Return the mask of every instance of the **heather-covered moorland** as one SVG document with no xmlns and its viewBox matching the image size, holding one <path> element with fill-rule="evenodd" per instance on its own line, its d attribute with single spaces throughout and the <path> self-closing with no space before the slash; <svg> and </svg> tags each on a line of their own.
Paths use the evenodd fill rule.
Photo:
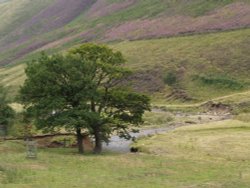
<svg viewBox="0 0 250 188">
<path fill-rule="evenodd" d="M 31 1 L 25 0 L 9 0 L 0 2 L 0 19 L 2 20 L 0 24 L 0 47 L 1 55 L 0 64 L 3 65 L 15 62 L 26 55 L 36 50 L 60 47 L 65 44 L 70 45 L 87 41 L 111 41 L 130 40 L 152 38 L 198 33 L 229 30 L 247 27 L 250 25 L 250 6 L 248 0 L 227 0 L 219 1 L 213 0 L 209 1 L 201 0 L 194 0 L 190 1 L 182 0 L 178 1 L 166 0 L 158 0 L 154 1 L 146 0 L 141 0 L 137 1 L 133 0 L 118 1 L 102 0 L 93 1 L 89 0 L 74 0 L 70 1 L 60 0 L 49 0 L 43 1 L 35 0 Z"/>
</svg>

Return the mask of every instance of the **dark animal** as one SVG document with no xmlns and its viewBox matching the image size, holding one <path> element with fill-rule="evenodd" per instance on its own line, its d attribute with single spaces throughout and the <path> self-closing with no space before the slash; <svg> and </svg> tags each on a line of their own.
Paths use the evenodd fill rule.
<svg viewBox="0 0 250 188">
<path fill-rule="evenodd" d="M 131 147 L 130 150 L 131 153 L 137 153 L 139 151 L 138 148 L 134 147 Z"/>
</svg>

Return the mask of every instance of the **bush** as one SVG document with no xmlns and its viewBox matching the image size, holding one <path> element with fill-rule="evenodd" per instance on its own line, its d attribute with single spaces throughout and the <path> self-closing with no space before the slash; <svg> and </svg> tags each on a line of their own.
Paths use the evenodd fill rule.
<svg viewBox="0 0 250 188">
<path fill-rule="evenodd" d="M 170 86 L 172 86 L 176 84 L 177 82 L 177 77 L 175 72 L 169 72 L 165 75 L 164 79 L 164 83 Z"/>
<path fill-rule="evenodd" d="M 195 77 L 194 75 L 194 80 L 198 80 L 199 81 L 203 84 L 208 85 L 212 85 L 217 87 L 221 87 L 231 89 L 241 89 L 245 86 L 241 83 L 240 83 L 232 78 L 230 78 L 225 76 L 207 75 L 196 75 Z"/>
</svg>

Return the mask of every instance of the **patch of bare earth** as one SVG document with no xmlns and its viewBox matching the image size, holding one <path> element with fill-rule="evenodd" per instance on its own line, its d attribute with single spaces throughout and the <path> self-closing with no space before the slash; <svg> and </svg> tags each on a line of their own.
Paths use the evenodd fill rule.
<svg viewBox="0 0 250 188">
<path fill-rule="evenodd" d="M 165 85 L 163 79 L 163 74 L 161 69 L 159 68 L 154 69 L 144 71 L 140 71 L 136 73 L 135 73 L 126 80 L 131 83 L 131 85 L 135 91 L 146 93 L 151 93 L 158 92 L 164 89 L 165 87 Z"/>
<path fill-rule="evenodd" d="M 188 95 L 188 93 L 184 90 L 176 88 L 177 89 L 173 89 L 173 91 L 168 95 L 166 97 L 167 100 L 172 100 L 170 101 L 176 100 L 185 101 L 183 102 L 190 101 L 195 100 L 195 99 Z"/>
<path fill-rule="evenodd" d="M 208 102 L 202 105 L 203 108 L 204 106 L 205 110 L 206 108 L 208 112 L 215 114 L 230 114 L 232 111 L 233 110 L 231 106 L 226 104 L 224 104 L 220 102 L 217 103 L 212 101 L 208 101 Z"/>
<path fill-rule="evenodd" d="M 213 11 L 206 15 L 198 17 L 193 17 L 178 15 L 180 16 L 166 17 L 162 17 L 153 19 L 135 20 L 127 22 L 116 27 L 112 28 L 106 32 L 105 36 L 106 40 L 130 39 L 151 38 L 165 36 L 173 36 L 181 34 L 190 33 L 196 33 L 212 31 L 234 29 L 250 26 L 250 5 L 242 2 L 234 3 L 218 9 Z"/>
</svg>

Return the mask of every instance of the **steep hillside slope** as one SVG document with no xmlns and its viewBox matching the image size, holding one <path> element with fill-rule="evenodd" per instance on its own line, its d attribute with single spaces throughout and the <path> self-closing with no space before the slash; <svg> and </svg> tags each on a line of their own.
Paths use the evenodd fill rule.
<svg viewBox="0 0 250 188">
<path fill-rule="evenodd" d="M 218 33 L 162 39 L 156 39 L 136 41 L 129 41 L 112 44 L 109 45 L 116 50 L 120 50 L 128 61 L 127 66 L 136 72 L 131 78 L 134 83 L 134 88 L 140 91 L 151 93 L 157 93 L 157 98 L 164 102 L 170 100 L 179 100 L 192 102 L 208 100 L 215 97 L 221 96 L 244 91 L 250 89 L 250 56 L 249 52 L 250 46 L 250 28 L 242 30 Z M 12 92 L 14 95 L 18 88 L 23 82 L 25 78 L 24 73 L 25 64 L 21 64 L 13 67 L 8 67 L 0 69 L 0 83 L 11 86 Z M 174 78 L 174 82 L 169 82 L 170 78 Z"/>
<path fill-rule="evenodd" d="M 45 50 L 59 48 L 65 45 L 69 47 L 73 45 L 86 41 L 98 41 L 107 42 L 112 41 L 145 39 L 196 33 L 236 29 L 250 26 L 250 0 L 225 0 L 221 1 L 215 0 L 192 0 L 188 1 L 184 0 L 175 1 L 171 0 L 75 0 L 66 1 L 68 0 L 5 0 L 1 0 L 0 5 L 0 65 L 4 65 L 18 61 L 28 54 L 37 50 Z"/>
<path fill-rule="evenodd" d="M 182 98 L 186 100 L 192 99 L 196 100 L 205 99 L 205 100 L 232 92 L 237 92 L 249 88 L 250 84 L 250 56 L 249 52 L 250 46 L 250 29 L 214 34 L 201 35 L 164 39 L 148 40 L 129 42 L 123 42 L 113 45 L 114 48 L 123 52 L 126 56 L 129 62 L 129 66 L 140 72 L 134 77 L 137 81 L 139 90 L 154 92 L 163 92 L 163 98 Z M 174 83 L 168 82 L 174 77 Z M 169 92 L 174 92 L 169 96 Z M 172 87 L 166 88 L 167 85 Z"/>
<path fill-rule="evenodd" d="M 73 20 L 83 12 L 92 2 L 91 0 L 73 0 L 69 1 L 65 0 L 49 0 L 41 1 L 35 0 L 31 1 L 25 0 L 11 0 L 0 4 L 0 11 L 2 8 L 3 11 L 0 15 L 2 19 L 6 21 L 0 29 L 1 36 L 0 41 L 0 51 L 4 52 L 6 56 L 2 57 L 2 64 L 8 63 L 44 45 L 51 41 L 51 39 L 42 39 L 43 33 L 48 33 L 64 26 Z M 63 36 L 57 36 L 57 33 L 54 33 L 57 39 L 58 38 Z M 40 40 L 33 39 L 37 36 Z M 69 33 L 69 31 L 65 31 L 65 33 Z"/>
</svg>

